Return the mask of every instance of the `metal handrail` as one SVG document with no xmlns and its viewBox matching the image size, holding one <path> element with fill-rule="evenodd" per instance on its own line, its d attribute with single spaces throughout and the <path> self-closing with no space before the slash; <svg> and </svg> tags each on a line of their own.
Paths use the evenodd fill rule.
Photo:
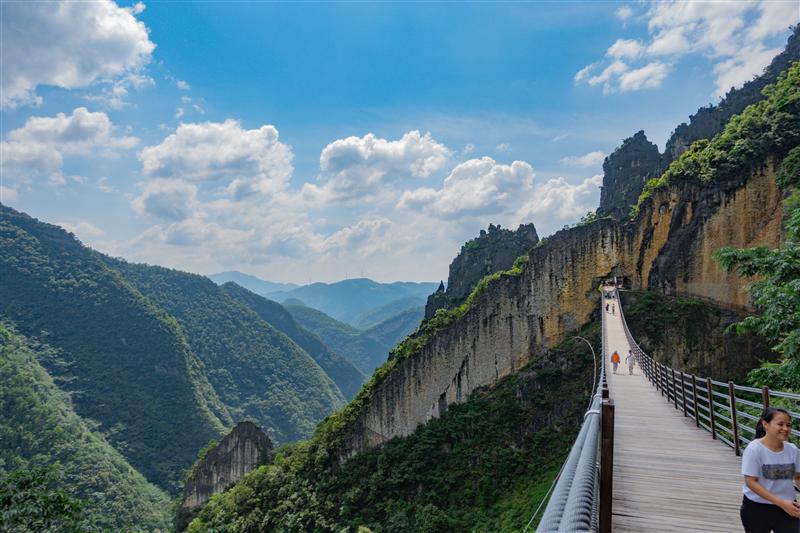
<svg viewBox="0 0 800 533">
<path fill-rule="evenodd" d="M 601 444 L 601 435 L 604 399 L 608 397 L 608 384 L 606 378 L 606 354 L 607 348 L 605 327 L 602 327 L 602 338 L 600 374 L 596 391 L 584 416 L 584 422 L 562 469 L 537 529 L 541 533 L 547 533 L 563 531 L 598 531 L 600 502 Z"/>
<path fill-rule="evenodd" d="M 680 371 L 656 361 L 641 348 L 632 336 L 626 321 L 620 298 L 617 296 L 617 304 L 627 340 L 635 357 L 645 376 L 677 410 L 682 410 L 684 415 L 694 420 L 697 426 L 709 431 L 714 439 L 718 439 L 734 449 L 735 454 L 740 456 L 742 448 L 752 441 L 742 435 L 742 430 L 753 435 L 762 410 L 771 405 L 780 405 L 795 416 L 800 412 L 800 394 L 771 390 L 767 387 L 759 388 L 714 380 L 709 377 L 702 377 Z M 791 437 L 800 437 L 800 431 L 792 428 Z M 731 440 L 719 434 L 720 431 L 732 437 Z M 691 403 L 700 408 L 687 408 Z M 716 398 L 723 399 L 725 403 L 718 402 Z M 686 390 L 692 386 L 691 392 Z M 750 398 L 742 397 L 749 394 Z M 697 399 L 694 403 L 691 398 Z M 709 414 L 705 415 L 700 410 Z"/>
</svg>

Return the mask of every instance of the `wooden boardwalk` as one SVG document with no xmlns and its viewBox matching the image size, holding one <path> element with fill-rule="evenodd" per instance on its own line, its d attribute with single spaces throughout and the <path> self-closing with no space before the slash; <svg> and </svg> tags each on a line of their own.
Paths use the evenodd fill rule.
<svg viewBox="0 0 800 533">
<path fill-rule="evenodd" d="M 617 303 L 616 314 L 605 314 L 608 354 L 618 351 L 622 360 L 618 374 L 614 375 L 609 365 L 609 389 L 615 404 L 615 425 L 612 528 L 614 532 L 743 532 L 739 516 L 742 482 L 740 458 L 736 457 L 731 448 L 711 438 L 709 433 L 696 427 L 694 421 L 672 407 L 643 375 L 639 366 L 635 367 L 633 376 L 629 376 L 624 361 L 629 349 Z"/>
</svg>

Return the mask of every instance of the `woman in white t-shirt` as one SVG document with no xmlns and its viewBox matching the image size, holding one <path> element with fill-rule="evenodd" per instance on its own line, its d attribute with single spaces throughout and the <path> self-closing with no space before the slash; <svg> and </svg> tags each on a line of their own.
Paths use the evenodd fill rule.
<svg viewBox="0 0 800 533">
<path fill-rule="evenodd" d="M 800 453 L 795 445 L 787 441 L 791 431 L 791 418 L 787 410 L 777 408 L 766 408 L 763 413 L 756 427 L 756 438 L 746 447 L 742 460 L 742 473 L 744 477 L 743 500 L 740 512 L 743 525 L 746 533 L 797 533 L 800 529 L 800 503 L 796 502 L 793 480 L 800 484 Z"/>
</svg>

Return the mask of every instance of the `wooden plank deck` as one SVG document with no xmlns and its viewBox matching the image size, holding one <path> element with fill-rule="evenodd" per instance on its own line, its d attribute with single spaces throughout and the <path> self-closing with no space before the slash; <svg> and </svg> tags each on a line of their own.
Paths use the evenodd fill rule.
<svg viewBox="0 0 800 533">
<path fill-rule="evenodd" d="M 739 516 L 742 482 L 740 460 L 728 446 L 712 439 L 710 433 L 695 427 L 695 422 L 673 407 L 647 380 L 638 365 L 631 377 L 624 362 L 629 348 L 616 300 L 616 315 L 606 314 L 605 323 L 609 355 L 617 349 L 622 359 L 617 375 L 609 374 L 610 394 L 615 403 L 614 483 L 612 526 L 614 532 L 743 532 Z"/>
</svg>

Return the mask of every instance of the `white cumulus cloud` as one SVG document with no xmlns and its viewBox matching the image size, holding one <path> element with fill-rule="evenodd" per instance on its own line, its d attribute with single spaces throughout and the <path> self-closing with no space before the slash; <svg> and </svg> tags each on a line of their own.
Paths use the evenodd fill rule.
<svg viewBox="0 0 800 533">
<path fill-rule="evenodd" d="M 762 71 L 780 50 L 782 43 L 773 40 L 783 35 L 788 35 L 789 27 L 800 22 L 800 10 L 796 1 L 768 0 L 723 0 L 711 2 L 691 0 L 652 1 L 646 15 L 649 38 L 643 41 L 618 39 L 607 49 L 606 58 L 581 69 L 575 76 L 575 83 L 602 84 L 604 92 L 631 91 L 658 88 L 684 56 L 691 54 L 704 56 L 711 64 L 711 69 L 716 75 L 714 96 L 722 96 L 732 87 L 737 87 Z M 600 69 L 601 73 L 593 77 L 589 74 Z M 621 58 L 628 61 L 624 68 L 620 63 Z"/>
<path fill-rule="evenodd" d="M 139 155 L 145 175 L 154 178 L 170 178 L 198 182 L 222 183 L 234 198 L 241 199 L 257 194 L 270 195 L 283 190 L 293 171 L 293 154 L 291 147 L 279 141 L 279 132 L 274 126 L 264 125 L 256 129 L 247 130 L 236 120 L 228 119 L 221 123 L 210 122 L 182 124 L 158 145 L 145 147 Z"/>
<path fill-rule="evenodd" d="M 377 137 L 371 133 L 361 137 L 353 136 L 330 143 L 323 150 L 320 157 L 320 179 L 323 185 L 306 184 L 305 193 L 307 197 L 331 201 L 343 201 L 354 200 L 376 193 L 385 184 L 411 178 L 426 178 L 443 167 L 453 154 L 446 146 L 434 140 L 430 133 L 422 134 L 416 130 L 405 133 L 399 140 L 392 141 Z"/>
<path fill-rule="evenodd" d="M 535 175 L 531 165 L 523 161 L 515 161 L 510 165 L 499 164 L 490 157 L 465 161 L 455 167 L 445 179 L 440 190 L 424 187 L 404 192 L 398 204 L 401 209 L 421 211 L 431 215 L 443 218 L 453 218 L 494 213 L 505 211 L 531 191 Z"/>
<path fill-rule="evenodd" d="M 138 73 L 150 60 L 155 44 L 150 41 L 147 27 L 135 17 L 143 8 L 142 3 L 130 8 L 121 8 L 109 0 L 98 0 L 90 2 L 51 1 L 29 2 L 1 2 L 2 41 L 0 48 L 0 61 L 3 66 L 1 108 L 8 108 L 42 102 L 35 89 L 42 84 L 69 89 L 87 87 L 96 82 L 113 82 Z"/>
<path fill-rule="evenodd" d="M 603 163 L 605 155 L 602 151 L 594 151 L 580 156 L 570 156 L 562 158 L 561 162 L 568 165 L 584 167 L 589 167 L 598 165 Z"/>
<path fill-rule="evenodd" d="M 7 141 L 0 142 L 1 162 L 0 168 L 4 177 L 13 180 L 28 181 L 36 177 L 46 176 L 50 182 L 57 185 L 65 182 L 61 173 L 64 156 L 85 156 L 98 155 L 106 157 L 115 157 L 120 150 L 132 149 L 140 142 L 137 137 L 116 135 L 115 128 L 108 116 L 102 112 L 91 112 L 82 107 L 75 109 L 70 116 L 60 113 L 53 117 L 29 117 L 23 127 L 8 132 Z"/>
<path fill-rule="evenodd" d="M 178 221 L 188 218 L 197 204 L 197 194 L 198 190 L 196 185 L 179 180 L 171 179 L 156 179 L 145 183 L 143 192 L 131 202 L 135 211 L 141 216 L 149 215 L 163 220 Z"/>
<path fill-rule="evenodd" d="M 563 222 L 574 222 L 589 211 L 595 209 L 599 198 L 600 187 L 602 183 L 602 175 L 596 175 L 576 185 L 571 184 L 563 177 L 554 178 L 537 187 L 531 196 L 531 200 L 521 207 L 519 211 L 519 218 L 523 220 L 530 219 L 541 222 L 552 220 Z"/>
<path fill-rule="evenodd" d="M 65 222 L 58 222 L 57 225 L 62 227 L 80 238 L 90 237 L 88 238 L 99 237 L 105 235 L 105 232 L 90 222 L 86 221 L 79 221 L 75 223 Z"/>
</svg>

